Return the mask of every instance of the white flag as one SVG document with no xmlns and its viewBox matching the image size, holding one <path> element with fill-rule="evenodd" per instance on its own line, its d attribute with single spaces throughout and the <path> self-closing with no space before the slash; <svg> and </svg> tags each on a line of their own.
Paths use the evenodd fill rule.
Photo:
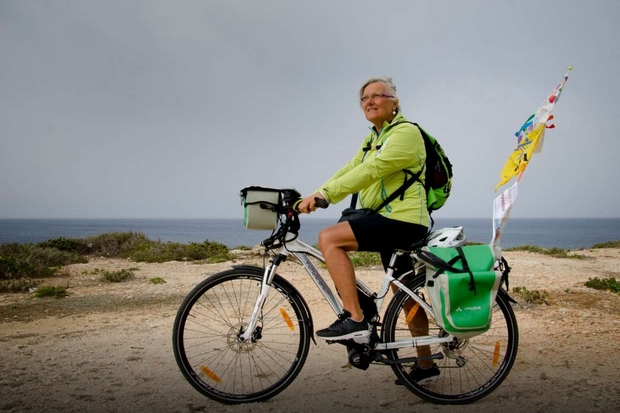
<svg viewBox="0 0 620 413">
<path fill-rule="evenodd" d="M 507 189 L 494 200 L 493 209 L 493 236 L 490 244 L 496 260 L 501 258 L 501 251 L 500 240 L 505 228 L 507 222 L 510 216 L 510 212 L 518 194 L 517 186 L 519 182 L 515 182 L 513 186 Z"/>
</svg>

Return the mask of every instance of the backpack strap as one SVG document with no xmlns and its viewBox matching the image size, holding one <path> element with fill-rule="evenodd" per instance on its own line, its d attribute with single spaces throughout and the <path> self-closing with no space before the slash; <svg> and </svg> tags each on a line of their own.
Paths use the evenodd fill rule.
<svg viewBox="0 0 620 413">
<path fill-rule="evenodd" d="M 430 139 L 426 133 L 417 123 L 408 121 L 402 121 L 395 124 L 394 126 L 403 123 L 409 123 L 417 127 L 423 139 L 427 158 L 428 161 L 429 151 L 433 150 Z M 430 225 L 428 231 L 429 235 L 434 225 L 434 220 L 432 217 L 432 210 L 428 210 L 428 214 L 430 222 Z M 429 182 L 428 178 L 423 185 L 427 194 L 431 188 L 430 180 Z M 419 183 L 422 183 L 421 179 Z M 426 166 L 426 162 L 424 166 Z"/>
<path fill-rule="evenodd" d="M 416 174 L 407 169 L 402 170 L 405 174 L 405 178 L 402 185 L 397 189 L 380 204 L 380 206 L 374 209 L 375 213 L 379 211 L 390 203 L 395 199 L 400 196 L 402 201 L 404 198 L 404 194 L 407 189 L 417 181 L 422 182 L 420 178 L 421 174 L 424 172 L 426 165 L 423 165 L 420 171 Z M 401 121 L 390 126 L 393 127 L 405 123 L 409 123 L 415 125 L 420 131 L 422 135 L 424 133 L 417 123 L 406 121 Z M 350 208 L 355 208 L 357 203 L 358 193 L 352 195 Z M 364 149 L 363 147 L 364 155 L 364 159 L 366 154 L 371 148 L 370 141 Z M 377 145 L 375 149 L 380 149 L 382 145 Z M 422 138 L 426 141 L 424 134 Z M 410 175 L 411 179 L 407 179 Z"/>
<path fill-rule="evenodd" d="M 431 142 L 430 141 L 427 135 L 423 130 L 417 123 L 408 121 L 402 121 L 393 125 L 392 127 L 396 126 L 400 124 L 408 123 L 414 125 L 419 131 L 423 139 L 424 144 L 426 152 L 428 152 L 429 148 L 428 147 L 427 142 Z M 417 174 L 416 178 L 422 185 L 422 181 L 419 178 L 426 165 L 423 165 L 423 167 L 421 171 Z M 413 175 L 414 174 L 410 171 L 405 169 L 402 170 L 406 172 L 404 173 L 409 173 Z M 426 190 L 428 190 L 428 186 L 427 188 L 428 183 L 424 184 L 423 184 Z"/>
<path fill-rule="evenodd" d="M 404 194 L 406 190 L 418 180 L 421 173 L 423 172 L 424 168 L 417 174 L 410 173 L 411 171 L 403 169 L 403 172 L 405 172 L 405 178 L 403 184 L 396 190 L 385 200 L 383 202 L 380 206 L 375 209 L 375 213 L 379 211 L 390 203 L 395 199 L 400 196 L 402 201 L 404 198 Z M 410 174 L 411 178 L 407 179 Z"/>
<path fill-rule="evenodd" d="M 397 189 L 376 208 L 374 209 L 375 213 L 379 211 L 390 203 L 395 199 L 400 196 L 402 201 L 404 198 L 404 194 L 407 189 L 414 183 L 419 180 L 420 175 L 424 170 L 424 166 L 421 171 L 414 175 L 411 171 L 404 169 L 405 177 L 403 184 Z M 351 203 L 351 208 L 355 208 L 357 203 L 358 193 L 352 194 Z M 411 178 L 407 179 L 410 174 Z"/>
<path fill-rule="evenodd" d="M 372 147 L 371 143 L 372 139 L 368 141 L 366 145 L 363 149 L 364 155 L 363 153 L 362 162 L 363 162 L 367 154 L 371 149 Z M 356 193 L 352 195 L 350 208 L 355 209 L 357 202 L 358 197 L 358 193 Z"/>
</svg>

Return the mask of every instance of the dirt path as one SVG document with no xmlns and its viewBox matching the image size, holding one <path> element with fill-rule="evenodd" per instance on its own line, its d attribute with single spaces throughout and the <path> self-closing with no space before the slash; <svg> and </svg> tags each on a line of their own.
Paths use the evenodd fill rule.
<svg viewBox="0 0 620 413">
<path fill-rule="evenodd" d="M 515 252 L 505 254 L 513 269 L 510 285 L 548 291 L 550 304 L 516 306 L 521 338 L 517 361 L 509 377 L 492 395 L 471 405 L 453 407 L 428 404 L 395 384 L 391 368 L 373 365 L 366 372 L 349 367 L 343 347 L 322 342 L 312 346 L 306 365 L 294 383 L 277 397 L 260 404 L 233 406 L 221 405 L 202 396 L 187 383 L 177 368 L 172 352 L 171 333 L 175 313 L 184 296 L 198 282 L 207 276 L 228 267 L 230 263 L 207 265 L 184 263 L 145 264 L 109 259 L 91 259 L 90 263 L 66 267 L 70 276 L 52 280 L 55 284 L 68 286 L 71 296 L 63 299 L 33 299 L 28 295 L 0 295 L 0 411 L 7 412 L 200 412 L 315 412 L 319 411 L 364 412 L 557 412 L 617 412 L 620 399 L 620 296 L 582 287 L 589 277 L 620 277 L 620 249 L 578 251 L 588 259 L 557 259 L 531 253 Z M 298 266 L 289 263 L 288 269 L 280 272 L 296 285 L 308 302 L 318 329 L 332 321 L 333 313 L 320 299 L 316 287 L 303 277 Z M 102 283 L 98 271 L 134 268 L 136 279 L 118 284 Z M 378 269 L 364 269 L 358 275 L 374 287 L 379 281 Z M 155 285 L 148 280 L 153 277 L 162 277 L 167 283 Z M 248 261 L 260 264 L 262 258 L 250 257 Z"/>
</svg>

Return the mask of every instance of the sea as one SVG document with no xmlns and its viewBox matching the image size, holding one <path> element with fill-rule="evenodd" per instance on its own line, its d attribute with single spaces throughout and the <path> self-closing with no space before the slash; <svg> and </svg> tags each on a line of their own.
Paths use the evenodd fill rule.
<svg viewBox="0 0 620 413">
<path fill-rule="evenodd" d="M 208 241 L 221 243 L 230 248 L 256 245 L 270 236 L 271 231 L 246 230 L 241 219 L 0 219 L 0 244 L 11 243 L 36 243 L 57 238 L 84 238 L 110 232 L 137 232 L 145 234 L 149 239 L 165 242 L 187 243 Z M 511 218 L 508 222 L 501 240 L 502 249 L 526 245 L 534 245 L 544 248 L 554 248 L 575 249 L 588 248 L 596 244 L 620 240 L 620 218 Z M 456 226 L 463 226 L 469 241 L 489 244 L 492 238 L 492 220 L 473 218 L 436 218 L 434 229 Z M 321 229 L 335 222 L 335 219 L 306 218 L 302 216 L 300 238 L 312 245 L 316 244 Z"/>
</svg>

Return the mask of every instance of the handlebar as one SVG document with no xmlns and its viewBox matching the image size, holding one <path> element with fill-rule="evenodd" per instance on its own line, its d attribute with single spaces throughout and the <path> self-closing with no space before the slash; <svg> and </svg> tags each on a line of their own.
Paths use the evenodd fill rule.
<svg viewBox="0 0 620 413">
<path fill-rule="evenodd" d="M 249 186 L 242 189 L 240 193 L 243 205 L 258 204 L 259 208 L 272 211 L 278 215 L 279 225 L 277 225 L 272 234 L 268 239 L 262 241 L 262 245 L 269 249 L 277 248 L 292 240 L 288 235 L 293 233 L 295 238 L 300 230 L 299 212 L 298 207 L 302 200 L 301 195 L 297 190 L 289 188 L 283 189 L 268 188 L 259 186 Z M 326 200 L 315 196 L 315 208 L 327 208 L 329 204 Z M 277 201 L 274 201 L 272 196 L 268 197 L 262 196 L 264 192 L 271 193 L 278 192 Z M 247 203 L 247 196 L 250 191 L 255 191 L 252 202 Z"/>
<path fill-rule="evenodd" d="M 314 198 L 315 202 L 315 206 L 319 208 L 325 209 L 328 208 L 329 204 L 327 201 L 321 198 L 317 197 Z M 293 210 L 297 213 L 299 212 L 298 207 L 302 200 L 302 198 L 298 198 L 293 204 Z"/>
<path fill-rule="evenodd" d="M 315 197 L 316 204 L 315 204 L 318 208 L 322 208 L 324 209 L 328 208 L 329 204 L 326 200 L 321 198 Z"/>
<path fill-rule="evenodd" d="M 280 225 L 276 231 L 267 239 L 260 243 L 268 249 L 276 248 L 284 244 L 284 241 L 288 233 L 293 233 L 296 238 L 300 228 L 300 222 L 298 217 L 299 213 L 298 207 L 302 200 L 302 198 L 286 198 L 282 200 L 281 204 L 277 206 L 271 205 L 265 205 L 261 204 L 261 208 L 271 209 L 279 213 L 281 217 L 286 217 L 280 221 Z M 327 208 L 329 204 L 327 201 L 321 198 L 315 197 L 316 207 L 321 208 Z M 299 192 L 295 195 L 299 196 Z"/>
</svg>

